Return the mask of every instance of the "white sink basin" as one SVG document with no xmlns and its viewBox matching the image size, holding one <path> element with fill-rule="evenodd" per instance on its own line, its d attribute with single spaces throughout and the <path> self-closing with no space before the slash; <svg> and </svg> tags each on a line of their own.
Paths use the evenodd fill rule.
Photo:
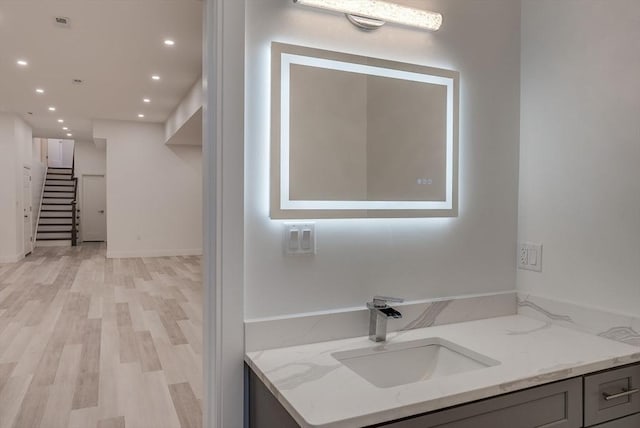
<svg viewBox="0 0 640 428">
<path fill-rule="evenodd" d="M 332 356 L 360 376 L 377 387 L 385 388 L 417 382 L 499 365 L 499 362 L 463 347 L 440 338 L 431 338 L 420 340 L 390 344 L 386 343 L 365 348 L 333 353 Z"/>
</svg>

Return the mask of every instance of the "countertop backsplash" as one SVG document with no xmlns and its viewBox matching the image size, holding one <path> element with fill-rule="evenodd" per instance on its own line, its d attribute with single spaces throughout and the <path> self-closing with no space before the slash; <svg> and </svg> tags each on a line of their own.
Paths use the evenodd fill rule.
<svg viewBox="0 0 640 428">
<path fill-rule="evenodd" d="M 518 313 L 526 316 L 550 323 L 585 332 L 631 345 L 640 347 L 640 316 L 636 315 L 614 313 L 603 309 L 584 306 L 574 303 L 537 296 L 529 294 L 518 293 L 517 301 Z"/>
<path fill-rule="evenodd" d="M 246 352 L 256 351 L 364 336 L 368 336 L 369 312 L 364 301 L 362 307 L 336 311 L 294 315 L 282 317 L 250 320 L 245 321 L 245 334 Z M 402 331 L 447 324 L 491 318 L 517 314 L 516 291 L 498 293 L 466 296 L 392 304 L 404 316 L 400 319 L 388 319 L 388 332 Z"/>
</svg>

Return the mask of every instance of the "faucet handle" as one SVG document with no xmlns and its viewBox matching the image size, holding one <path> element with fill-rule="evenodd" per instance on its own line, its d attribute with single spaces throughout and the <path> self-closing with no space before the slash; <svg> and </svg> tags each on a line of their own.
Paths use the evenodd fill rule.
<svg viewBox="0 0 640 428">
<path fill-rule="evenodd" d="M 374 296 L 373 300 L 372 305 L 375 308 L 384 308 L 388 306 L 387 304 L 390 303 L 401 303 L 405 300 L 401 298 L 390 297 L 384 296 Z"/>
</svg>

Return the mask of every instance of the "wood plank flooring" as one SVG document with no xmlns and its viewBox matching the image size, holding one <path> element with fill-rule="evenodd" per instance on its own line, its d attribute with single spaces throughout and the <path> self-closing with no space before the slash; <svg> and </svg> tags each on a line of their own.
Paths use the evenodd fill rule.
<svg viewBox="0 0 640 428">
<path fill-rule="evenodd" d="M 104 244 L 85 244 L 74 248 L 37 248 L 31 256 L 16 264 L 0 264 L 0 428 L 202 428 L 202 289 L 200 257 L 182 257 L 106 259 Z"/>
</svg>

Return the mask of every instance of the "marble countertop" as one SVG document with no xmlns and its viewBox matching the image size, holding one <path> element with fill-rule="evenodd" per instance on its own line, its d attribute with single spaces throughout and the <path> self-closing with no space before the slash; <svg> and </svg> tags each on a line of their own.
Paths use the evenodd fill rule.
<svg viewBox="0 0 640 428">
<path fill-rule="evenodd" d="M 387 343 L 391 344 L 428 338 L 442 338 L 498 361 L 499 365 L 449 376 L 388 388 L 379 388 L 368 382 L 332 357 L 333 352 L 380 346 L 363 337 L 246 353 L 245 361 L 303 428 L 316 427 L 346 428 L 371 425 L 444 408 L 596 371 L 640 361 L 640 348 L 536 320 L 520 315 L 503 317 L 390 333 Z"/>
</svg>

